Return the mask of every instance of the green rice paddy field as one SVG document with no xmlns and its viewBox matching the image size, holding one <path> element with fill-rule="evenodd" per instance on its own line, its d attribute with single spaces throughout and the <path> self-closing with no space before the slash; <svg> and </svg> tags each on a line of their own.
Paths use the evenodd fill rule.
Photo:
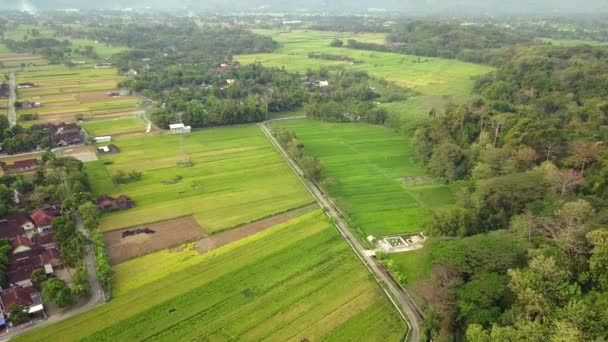
<svg viewBox="0 0 608 342">
<path fill-rule="evenodd" d="M 97 136 L 118 135 L 132 133 L 142 133 L 146 131 L 147 125 L 145 121 L 141 117 L 135 116 L 130 117 L 104 120 L 100 121 L 92 121 L 84 122 L 81 126 L 88 131 L 90 135 Z"/>
<path fill-rule="evenodd" d="M 16 340 L 29 341 L 76 341 L 133 341 L 138 340 L 161 341 L 195 340 L 218 341 L 304 341 L 400 341 L 405 334 L 406 325 L 335 229 L 328 222 L 322 211 L 318 210 L 271 229 L 202 255 L 188 249 L 173 252 L 164 251 L 123 263 L 116 268 L 116 296 L 108 303 L 79 315 L 21 336 Z"/>
<path fill-rule="evenodd" d="M 235 60 L 245 64 L 259 62 L 267 66 L 284 67 L 289 70 L 304 73 L 308 68 L 315 69 L 322 67 L 342 67 L 359 71 L 365 71 L 374 76 L 388 80 L 417 91 L 420 95 L 388 107 L 400 114 L 404 120 L 415 119 L 427 113 L 430 108 L 444 106 L 448 101 L 457 102 L 465 100 L 470 94 L 476 77 L 491 71 L 491 67 L 454 60 L 398 54 L 329 47 L 330 42 L 337 37 L 345 42 L 349 39 L 382 44 L 384 40 L 384 35 L 366 33 L 362 34 L 295 30 L 290 32 L 285 32 L 270 30 L 255 30 L 256 33 L 270 36 L 281 44 L 280 48 L 272 53 L 235 56 Z M 308 58 L 309 52 L 317 52 L 347 56 L 363 63 L 352 65 L 347 62 L 320 60 Z"/>
<path fill-rule="evenodd" d="M 430 209 L 440 208 L 453 204 L 455 198 L 451 187 L 437 182 L 425 176 L 425 169 L 411 161 L 410 142 L 407 137 L 384 127 L 360 123 L 331 123 L 302 119 L 278 122 L 274 125 L 294 131 L 305 147 L 305 153 L 319 158 L 325 170 L 325 187 L 341 209 L 347 214 L 352 228 L 358 230 L 362 238 L 368 235 L 381 236 L 397 233 L 422 231 Z"/>
<path fill-rule="evenodd" d="M 30 113 L 36 113 L 40 115 L 42 121 L 74 121 L 75 114 L 82 114 L 86 117 L 96 117 L 108 115 L 131 114 L 138 110 L 139 99 L 131 96 L 113 97 L 108 96 L 107 92 L 115 90 L 118 83 L 125 78 L 118 75 L 116 69 L 95 69 L 92 65 L 88 64 L 72 68 L 52 66 L 46 68 L 26 69 L 17 73 L 17 79 L 18 83 L 27 82 L 36 83 L 38 87 L 18 90 L 18 101 L 32 101 L 42 103 L 40 108 L 19 110 L 18 115 Z"/>
<path fill-rule="evenodd" d="M 112 141 L 121 149 L 119 154 L 102 157 L 113 164 L 105 165 L 102 160 L 86 164 L 95 193 L 113 195 L 126 194 L 136 202 L 136 208 L 107 215 L 102 218 L 102 230 L 111 230 L 189 215 L 193 216 L 206 231 L 212 233 L 256 220 L 312 203 L 313 199 L 278 154 L 257 125 L 245 125 L 199 130 L 185 136 L 165 135 L 123 137 Z M 119 169 L 128 172 L 134 170 L 144 172 L 141 181 L 118 185 L 112 183 L 111 178 Z M 184 160 L 184 155 L 194 163 L 192 167 L 179 167 L 178 162 Z"/>
</svg>

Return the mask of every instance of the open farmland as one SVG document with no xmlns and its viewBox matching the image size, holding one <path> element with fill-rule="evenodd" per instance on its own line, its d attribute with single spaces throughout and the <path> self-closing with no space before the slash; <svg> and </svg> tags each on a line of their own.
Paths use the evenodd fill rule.
<svg viewBox="0 0 608 342">
<path fill-rule="evenodd" d="M 347 214 L 352 227 L 358 230 L 365 236 L 369 235 L 380 236 L 396 233 L 421 231 L 428 215 L 429 209 L 452 205 L 455 196 L 449 186 L 440 184 L 425 176 L 425 169 L 411 161 L 409 139 L 384 127 L 360 123 L 328 123 L 305 119 L 299 120 L 285 121 L 275 125 L 294 131 L 305 147 L 306 153 L 319 158 L 325 170 L 325 187 L 341 209 Z"/>
<path fill-rule="evenodd" d="M 143 118 L 136 116 L 129 117 L 85 122 L 80 125 L 90 133 L 93 136 L 122 135 L 132 133 L 142 133 L 146 132 L 147 125 Z"/>
<path fill-rule="evenodd" d="M 18 83 L 29 82 L 37 84 L 36 88 L 18 89 L 18 101 L 30 101 L 42 103 L 40 108 L 18 110 L 18 115 L 34 113 L 40 115 L 40 121 L 49 122 L 74 121 L 75 114 L 81 114 L 86 118 L 112 117 L 130 115 L 138 110 L 139 99 L 132 96 L 109 97 L 106 92 L 116 89 L 117 85 L 124 77 L 117 75 L 116 69 L 95 69 L 90 64 L 78 67 L 51 67 L 44 69 L 27 69 L 16 74 Z"/>
<path fill-rule="evenodd" d="M 330 43 L 335 37 L 343 40 L 354 39 L 360 41 L 382 44 L 385 40 L 381 34 L 359 34 L 335 32 L 300 31 L 284 32 L 268 30 L 256 30 L 257 33 L 268 35 L 281 44 L 280 48 L 272 53 L 234 56 L 241 63 L 259 62 L 267 66 L 284 67 L 289 70 L 304 73 L 308 68 L 317 69 L 322 66 L 331 68 L 342 67 L 358 71 L 366 71 L 371 75 L 391 81 L 397 84 L 417 91 L 419 95 L 404 102 L 388 104 L 387 109 L 398 114 L 404 120 L 418 119 L 433 107 L 440 108 L 449 101 L 456 102 L 464 101 L 470 95 L 475 77 L 493 70 L 487 66 L 440 58 L 421 57 L 401 54 L 330 47 Z M 323 53 L 346 56 L 362 63 L 353 65 L 349 62 L 321 60 L 307 58 L 310 52 Z"/>
<path fill-rule="evenodd" d="M 293 209 L 313 202 L 312 198 L 276 152 L 259 128 L 254 125 L 199 130 L 189 135 L 179 136 L 172 135 L 132 136 L 117 139 L 113 142 L 122 151 L 116 155 L 102 157 L 113 164 L 107 165 L 102 161 L 86 164 L 95 193 L 113 195 L 126 194 L 136 202 L 137 207 L 126 211 L 109 214 L 102 218 L 102 230 L 112 230 L 189 215 L 193 216 L 207 232 L 212 233 Z M 127 172 L 134 170 L 144 172 L 141 181 L 118 185 L 112 183 L 111 176 L 120 170 Z M 179 167 L 177 163 L 188 157 L 194 164 L 190 167 Z"/>
<path fill-rule="evenodd" d="M 102 58 L 108 58 L 115 54 L 126 51 L 129 48 L 122 46 L 111 46 L 111 45 L 93 41 L 94 40 L 88 39 L 70 39 L 71 44 L 74 49 L 85 50 L 87 46 L 91 46 L 97 55 Z"/>
<path fill-rule="evenodd" d="M 399 341 L 407 329 L 405 324 L 344 241 L 329 223 L 322 211 L 318 210 L 261 233 L 203 255 L 188 249 L 173 252 L 164 251 L 130 261 L 116 267 L 116 297 L 109 303 L 82 314 L 24 335 L 17 339 L 25 341 L 72 340 L 118 341 L 153 340 L 173 341 L 194 339 L 219 341 L 232 340 L 257 341 L 261 340 L 292 341 L 312 340 L 347 341 Z"/>
</svg>

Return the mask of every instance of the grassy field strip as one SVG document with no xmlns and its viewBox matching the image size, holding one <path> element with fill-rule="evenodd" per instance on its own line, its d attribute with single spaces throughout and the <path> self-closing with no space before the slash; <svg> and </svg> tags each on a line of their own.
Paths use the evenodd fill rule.
<svg viewBox="0 0 608 342">
<path fill-rule="evenodd" d="M 378 236 L 410 231 L 414 232 L 421 231 L 430 209 L 452 205 L 455 197 L 450 187 L 425 178 L 425 170 L 411 161 L 409 139 L 384 127 L 364 124 L 343 124 L 327 123 L 309 120 L 293 120 L 274 124 L 294 131 L 305 146 L 306 153 L 318 157 L 325 169 L 326 179 L 325 186 L 342 210 L 346 212 L 353 227 L 358 227 L 365 236 L 370 235 Z M 407 177 L 423 180 L 418 183 L 408 183 L 403 180 Z"/>
<path fill-rule="evenodd" d="M 216 340 L 300 340 L 307 338 L 312 340 L 333 339 L 349 336 L 362 341 L 371 336 L 384 341 L 396 341 L 401 339 L 405 325 L 352 253 L 348 246 L 331 226 L 320 209 L 254 236 L 203 255 L 195 256 L 196 262 L 185 256 L 192 251 L 161 252 L 127 262 L 116 267 L 118 286 L 115 299 L 107 304 L 73 318 L 22 336 L 23 340 L 34 341 L 60 338 L 69 341 L 78 339 L 87 341 L 148 340 L 170 341 L 195 339 Z M 134 286 L 138 277 L 147 271 L 156 274 L 158 278 L 152 277 Z M 179 268 L 175 272 L 163 275 L 163 271 L 172 263 Z M 158 269 L 152 266 L 162 259 L 165 266 Z M 121 280 L 127 282 L 128 290 L 120 287 Z M 183 259 L 190 265 L 180 269 Z"/>
<path fill-rule="evenodd" d="M 122 134 L 146 132 L 147 123 L 139 116 L 131 116 L 133 117 L 95 121 L 89 121 L 80 125 L 89 132 L 92 136 L 118 135 Z"/>
<path fill-rule="evenodd" d="M 102 230 L 111 230 L 188 215 L 192 215 L 209 232 L 215 232 L 260 219 L 311 203 L 313 200 L 277 154 L 256 125 L 201 130 L 184 137 L 166 135 L 117 138 L 114 142 L 121 150 L 120 154 L 103 157 L 113 163 L 107 166 L 101 161 L 86 164 L 91 177 L 94 192 L 98 195 L 105 193 L 113 195 L 126 194 L 135 200 L 137 208 L 108 215 L 102 218 Z M 121 170 L 126 172 L 136 170 L 144 172 L 142 179 L 137 182 L 119 185 L 112 184 L 109 176 Z M 193 163 L 192 167 L 180 168 L 176 164 L 184 158 L 181 152 L 181 143 L 185 154 Z M 173 184 L 165 184 L 177 177 L 182 177 Z"/>
</svg>

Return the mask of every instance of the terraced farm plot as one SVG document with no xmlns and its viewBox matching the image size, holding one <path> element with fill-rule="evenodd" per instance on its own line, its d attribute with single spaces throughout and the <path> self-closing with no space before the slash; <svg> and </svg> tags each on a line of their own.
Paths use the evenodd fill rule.
<svg viewBox="0 0 608 342">
<path fill-rule="evenodd" d="M 351 226 L 360 232 L 361 238 L 369 235 L 380 236 L 397 233 L 422 231 L 430 209 L 450 206 L 455 200 L 452 189 L 425 176 L 425 169 L 411 161 L 411 151 L 409 139 L 384 127 L 358 123 L 328 123 L 304 119 L 280 122 L 275 125 L 294 131 L 305 147 L 306 154 L 318 157 L 325 170 L 326 180 L 324 186 L 338 205 L 348 216 Z"/>
<path fill-rule="evenodd" d="M 113 195 L 126 194 L 136 202 L 137 207 L 126 211 L 109 214 L 102 219 L 102 230 L 112 230 L 189 215 L 193 216 L 207 232 L 212 233 L 283 212 L 312 203 L 313 199 L 280 157 L 258 127 L 254 125 L 199 130 L 184 136 L 165 135 L 147 136 L 130 136 L 116 139 L 113 143 L 119 147 L 120 154 L 102 157 L 113 164 L 106 165 L 101 161 L 86 164 L 95 193 Z M 114 186 L 110 176 L 120 170 L 127 172 L 134 170 L 144 172 L 141 181 Z M 194 164 L 190 167 L 179 167 L 178 163 L 188 157 Z"/>
<path fill-rule="evenodd" d="M 75 121 L 75 114 L 82 114 L 86 118 L 91 118 L 125 116 L 131 115 L 138 110 L 139 99 L 132 96 L 124 96 L 114 97 L 108 96 L 108 92 L 116 89 L 117 85 L 124 77 L 118 75 L 116 69 L 96 69 L 89 65 L 71 68 L 51 66 L 46 69 L 27 69 L 16 74 L 18 83 L 28 82 L 35 83 L 37 87 L 18 90 L 18 101 L 29 101 L 42 103 L 40 108 L 24 109 L 18 110 L 18 115 L 34 113 L 39 114 L 41 122 L 48 122 Z"/>
<path fill-rule="evenodd" d="M 365 270 L 345 242 L 328 222 L 323 212 L 319 210 L 204 255 L 188 249 L 178 252 L 164 251 L 124 263 L 115 268 L 116 296 L 111 302 L 79 315 L 21 336 L 16 340 L 29 341 L 57 340 L 124 341 L 147 340 L 161 341 L 195 340 L 227 341 L 231 340 L 254 341 L 266 340 L 273 341 L 400 341 L 407 328 L 381 290 Z"/>
</svg>

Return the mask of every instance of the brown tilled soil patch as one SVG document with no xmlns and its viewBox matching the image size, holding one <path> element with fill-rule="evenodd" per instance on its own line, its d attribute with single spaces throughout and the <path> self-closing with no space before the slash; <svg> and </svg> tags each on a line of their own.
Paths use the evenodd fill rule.
<svg viewBox="0 0 608 342">
<path fill-rule="evenodd" d="M 132 227 L 125 229 L 104 233 L 104 238 L 108 251 L 111 264 L 115 265 L 131 259 L 174 246 L 185 242 L 198 240 L 206 237 L 207 234 L 192 216 L 178 218 L 139 226 Z M 124 231 L 132 231 L 147 228 L 156 232 L 152 234 L 141 233 L 126 237 L 122 237 Z"/>
<path fill-rule="evenodd" d="M 288 212 L 288 213 L 281 214 L 274 216 L 249 224 L 223 232 L 214 235 L 203 239 L 198 242 L 195 248 L 199 253 L 205 253 L 231 243 L 242 239 L 263 231 L 290 220 L 294 218 L 293 214 Z"/>
</svg>

